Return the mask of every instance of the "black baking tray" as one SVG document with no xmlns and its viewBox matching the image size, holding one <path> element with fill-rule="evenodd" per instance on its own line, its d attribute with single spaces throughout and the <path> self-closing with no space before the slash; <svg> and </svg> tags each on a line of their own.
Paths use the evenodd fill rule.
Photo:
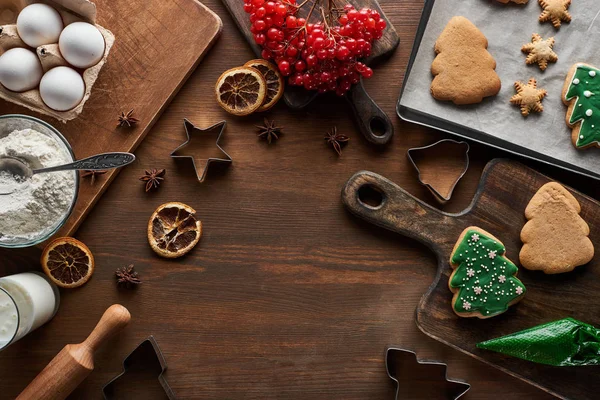
<svg viewBox="0 0 600 400">
<path fill-rule="evenodd" d="M 560 160 L 498 138 L 464 125 L 457 124 L 431 114 L 424 113 L 405 106 L 401 105 L 401 100 L 426 28 L 429 21 L 435 0 L 425 0 L 423 10 L 408 64 L 396 109 L 398 116 L 405 121 L 436 129 L 463 138 L 509 152 L 509 153 L 550 165 L 588 177 L 595 179 L 600 180 L 600 175 Z"/>
</svg>

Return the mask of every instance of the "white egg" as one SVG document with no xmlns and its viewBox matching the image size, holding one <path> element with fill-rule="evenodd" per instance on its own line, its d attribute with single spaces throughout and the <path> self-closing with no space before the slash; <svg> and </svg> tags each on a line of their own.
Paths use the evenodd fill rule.
<svg viewBox="0 0 600 400">
<path fill-rule="evenodd" d="M 9 90 L 17 92 L 23 92 L 35 88 L 40 82 L 43 72 L 41 64 L 36 54 L 30 50 L 22 48 L 14 48 L 7 51 L 0 56 L 0 84 Z"/>
<path fill-rule="evenodd" d="M 83 99 L 85 91 L 85 84 L 81 75 L 76 71 L 71 68 L 63 66 L 59 66 L 52 69 L 45 73 L 40 82 L 40 94 L 43 101 L 48 107 L 57 111 L 66 111 L 71 109 L 78 105 Z"/>
<path fill-rule="evenodd" d="M 59 39 L 59 47 L 62 55 L 67 62 L 76 67 L 81 68 L 88 68 L 98 63 L 103 57 L 105 50 L 105 42 L 103 37 L 99 30 L 93 25 L 85 22 L 76 22 L 67 26 L 62 32 Z"/>
<path fill-rule="evenodd" d="M 17 29 L 19 37 L 28 45 L 36 48 L 39 46 L 48 44 L 57 43 L 61 32 L 64 26 L 60 14 L 53 8 L 48 5 L 40 3 L 35 3 L 24 8 L 19 14 L 17 20 Z"/>
</svg>

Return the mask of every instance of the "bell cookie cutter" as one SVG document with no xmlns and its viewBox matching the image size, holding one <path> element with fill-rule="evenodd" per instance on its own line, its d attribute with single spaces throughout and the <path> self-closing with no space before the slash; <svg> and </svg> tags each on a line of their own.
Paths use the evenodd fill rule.
<svg viewBox="0 0 600 400">
<path fill-rule="evenodd" d="M 150 336 L 137 346 L 125 359 L 123 363 L 123 371 L 104 386 L 102 390 L 103 394 L 105 400 L 110 400 L 118 398 L 118 394 L 117 381 L 123 379 L 127 379 L 127 372 L 134 366 L 140 366 L 141 363 L 145 368 L 152 370 L 161 371 L 158 375 L 158 380 L 169 400 L 176 400 L 177 398 L 163 375 L 167 368 L 167 364 L 157 343 L 153 336 Z"/>
<path fill-rule="evenodd" d="M 173 151 L 170 155 L 173 159 L 186 158 L 191 159 L 199 182 L 202 183 L 206 178 L 209 167 L 212 163 L 229 164 L 233 162 L 232 158 L 227 154 L 219 144 L 226 126 L 226 121 L 222 121 L 216 124 L 204 129 L 199 128 L 192 123 L 188 119 L 184 119 L 184 126 L 187 136 L 187 140 Z M 180 155 L 179 152 L 188 146 L 194 139 L 193 134 L 197 135 L 202 134 L 214 134 L 218 132 L 215 145 L 222 154 L 222 157 L 216 157 L 198 158 L 192 155 Z"/>
<path fill-rule="evenodd" d="M 429 145 L 422 147 L 412 148 L 407 151 L 407 156 L 418 174 L 419 182 L 431 192 L 439 203 L 444 204 L 450 200 L 456 186 L 468 170 L 469 164 L 469 153 L 470 147 L 467 142 L 448 139 L 444 139 Z M 418 159 L 431 160 L 437 154 L 443 154 L 447 157 L 448 154 L 462 154 L 462 168 L 456 168 L 459 170 L 457 176 L 453 181 L 449 182 L 445 179 L 437 181 L 440 177 L 427 171 L 423 167 L 419 167 Z"/>
<path fill-rule="evenodd" d="M 436 382 L 444 382 L 446 396 L 451 399 L 456 400 L 463 396 L 470 389 L 471 385 L 465 381 L 453 379 L 447 377 L 447 364 L 437 361 L 433 361 L 419 360 L 413 351 L 395 347 L 389 347 L 386 351 L 386 368 L 388 376 L 393 380 L 396 386 L 395 400 L 400 400 L 400 396 L 401 390 L 399 377 L 403 372 L 403 366 L 411 365 L 414 371 L 414 365 L 422 366 L 426 366 L 428 373 L 432 380 L 436 379 Z"/>
</svg>

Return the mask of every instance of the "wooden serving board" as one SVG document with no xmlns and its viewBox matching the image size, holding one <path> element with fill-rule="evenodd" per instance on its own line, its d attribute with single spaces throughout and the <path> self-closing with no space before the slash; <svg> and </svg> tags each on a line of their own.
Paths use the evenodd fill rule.
<svg viewBox="0 0 600 400">
<path fill-rule="evenodd" d="M 351 106 L 359 129 L 366 139 L 375 144 L 387 144 L 393 136 L 393 125 L 387 115 L 374 101 L 367 93 L 362 81 L 354 86 L 345 96 Z M 373 43 L 372 54 L 364 62 L 368 64 L 384 59 L 393 53 L 399 44 L 399 37 L 395 29 L 381 8 L 377 0 L 352 0 L 348 1 L 358 9 L 365 7 L 377 10 L 383 19 L 387 22 L 387 26 L 382 37 Z M 262 58 L 261 54 L 262 48 L 255 43 L 250 27 L 249 15 L 243 10 L 244 0 L 222 0 L 228 9 L 245 38 L 258 58 Z M 296 87 L 288 86 L 284 94 L 285 101 L 291 108 L 298 109 L 306 107 L 317 95 L 315 91 L 309 91 Z M 306 6 L 300 11 L 300 15 L 305 15 L 310 7 Z"/>
<path fill-rule="evenodd" d="M 439 263 L 436 278 L 416 309 L 416 322 L 420 329 L 429 336 L 564 399 L 597 399 L 600 392 L 600 367 L 550 367 L 475 348 L 478 342 L 502 336 L 544 323 L 571 316 L 600 328 L 600 255 L 596 256 L 588 265 L 578 267 L 571 273 L 551 275 L 519 268 L 518 276 L 528 288 L 525 298 L 502 315 L 488 319 L 458 317 L 451 309 L 452 294 L 447 286 L 451 270 L 449 260 L 452 249 L 461 232 L 468 226 L 478 226 L 498 237 L 506 246 L 508 258 L 519 265 L 518 253 L 521 247 L 520 232 L 526 221 L 524 211 L 529 201 L 539 188 L 551 179 L 517 162 L 506 160 L 493 160 L 486 167 L 473 202 L 467 210 L 458 214 L 447 214 L 435 209 L 415 198 L 389 180 L 370 172 L 359 172 L 349 180 L 342 192 L 343 201 L 350 211 L 369 222 L 415 239 L 425 244 L 437 255 Z M 581 217 L 589 224 L 591 232 L 590 238 L 598 250 L 600 243 L 600 203 L 586 196 L 570 189 L 582 206 Z M 380 194 L 383 202 L 363 201 L 370 188 Z"/>
<path fill-rule="evenodd" d="M 14 113 L 33 115 L 47 121 L 65 135 L 78 158 L 109 151 L 134 151 L 221 33 L 222 25 L 220 18 L 204 5 L 194 0 L 97 0 L 98 23 L 115 33 L 116 39 L 107 62 L 102 69 L 81 115 L 76 119 L 65 124 L 31 112 L 26 109 L 0 100 L 0 109 L 3 114 Z M 99 177 L 93 186 L 86 179 L 81 182 L 77 204 L 70 218 L 57 235 L 71 235 L 78 227 L 116 175 L 118 171 L 113 171 Z M 134 128 L 117 128 L 117 118 L 121 111 L 126 112 L 135 108 L 135 115 L 141 122 Z"/>
</svg>

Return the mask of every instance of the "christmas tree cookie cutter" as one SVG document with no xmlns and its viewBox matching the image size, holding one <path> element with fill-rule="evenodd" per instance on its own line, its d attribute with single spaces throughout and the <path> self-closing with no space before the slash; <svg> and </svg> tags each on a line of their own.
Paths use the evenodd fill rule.
<svg viewBox="0 0 600 400">
<path fill-rule="evenodd" d="M 411 373 L 421 372 L 428 377 L 430 381 L 435 380 L 439 386 L 443 386 L 443 390 L 448 398 L 455 400 L 460 398 L 469 391 L 471 385 L 463 380 L 448 378 L 447 373 L 447 364 L 439 361 L 420 360 L 413 351 L 396 347 L 389 347 L 386 351 L 386 368 L 388 376 L 393 380 L 396 386 L 395 400 L 399 400 L 402 390 L 399 377 L 407 372 L 406 368 L 410 368 Z"/>
<path fill-rule="evenodd" d="M 163 375 L 167 368 L 167 363 L 154 337 L 150 336 L 141 343 L 127 356 L 123 362 L 123 371 L 104 386 L 102 390 L 103 394 L 105 400 L 110 400 L 120 398 L 119 393 L 119 382 L 124 379 L 127 383 L 128 377 L 128 373 L 134 369 L 142 368 L 157 372 L 158 376 L 158 380 L 166 396 L 170 400 L 176 400 L 177 398 Z"/>
<path fill-rule="evenodd" d="M 187 140 L 173 151 L 170 155 L 173 159 L 180 159 L 182 158 L 191 159 L 193 165 L 199 182 L 202 183 L 206 178 L 209 167 L 213 163 L 230 165 L 233 161 L 232 159 L 219 144 L 226 126 L 226 121 L 222 121 L 207 128 L 203 129 L 196 126 L 187 119 L 184 119 L 184 127 L 186 132 Z M 210 156 L 206 157 L 187 154 L 183 154 L 184 150 L 192 145 L 193 142 L 199 140 L 200 136 L 217 135 L 215 144 L 220 156 Z"/>
<path fill-rule="evenodd" d="M 454 189 L 466 173 L 469 167 L 469 155 L 470 147 L 467 142 L 448 139 L 444 139 L 426 146 L 411 148 L 407 151 L 407 157 L 417 172 L 419 182 L 428 189 L 439 203 L 444 204 L 451 200 Z M 445 169 L 452 168 L 455 175 L 454 180 L 448 181 L 447 176 L 438 174 L 436 170 L 442 166 L 440 162 L 442 157 L 446 160 Z"/>
</svg>

